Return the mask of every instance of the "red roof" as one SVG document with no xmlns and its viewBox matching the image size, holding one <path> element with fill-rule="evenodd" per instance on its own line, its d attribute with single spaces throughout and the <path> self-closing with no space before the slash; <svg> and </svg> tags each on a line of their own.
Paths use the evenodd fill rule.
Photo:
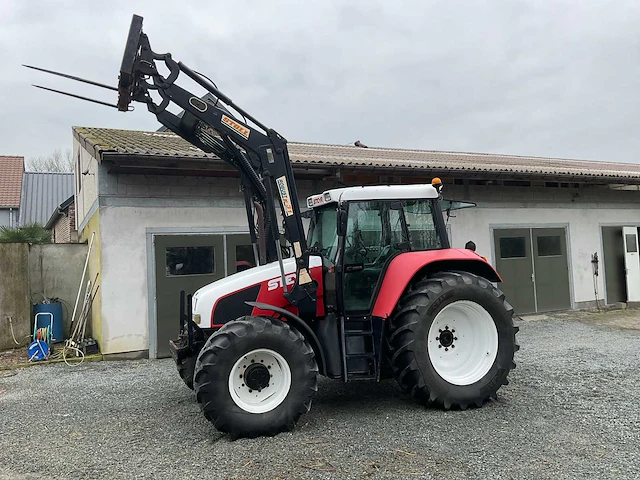
<svg viewBox="0 0 640 480">
<path fill-rule="evenodd" d="M 20 203 L 20 199 L 22 183 L 22 179 L 24 171 L 24 157 L 10 156 L 0 156 L 0 207 L 18 207 Z"/>
</svg>

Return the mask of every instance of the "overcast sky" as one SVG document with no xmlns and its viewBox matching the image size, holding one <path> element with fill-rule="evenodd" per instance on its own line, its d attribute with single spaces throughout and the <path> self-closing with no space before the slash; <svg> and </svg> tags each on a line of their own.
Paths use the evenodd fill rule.
<svg viewBox="0 0 640 480">
<path fill-rule="evenodd" d="M 176 1 L 0 0 L 0 107 L 0 154 L 32 157 L 71 147 L 73 125 L 155 130 L 159 123 L 141 104 L 134 113 L 124 113 L 33 88 L 33 82 L 114 102 L 117 94 L 23 68 L 22 62 L 61 71 L 115 85 L 132 13 L 144 16 L 144 28 L 155 51 L 172 53 L 174 58 L 211 77 L 234 101 L 289 140 L 349 144 L 359 139 L 370 146 L 501 153 L 640 162 L 640 1 L 599 0 L 383 1 Z"/>
</svg>

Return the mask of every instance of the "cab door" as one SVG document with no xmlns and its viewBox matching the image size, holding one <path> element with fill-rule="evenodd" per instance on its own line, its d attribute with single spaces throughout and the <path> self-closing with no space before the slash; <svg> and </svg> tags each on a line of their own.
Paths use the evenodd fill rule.
<svg viewBox="0 0 640 480">
<path fill-rule="evenodd" d="M 391 201 L 361 201 L 348 204 L 347 225 L 344 246 L 342 283 L 343 287 L 343 309 L 346 314 L 352 313 L 367 314 L 371 311 L 374 296 L 382 273 L 389 259 L 400 251 L 403 242 L 402 209 L 394 208 Z"/>
</svg>

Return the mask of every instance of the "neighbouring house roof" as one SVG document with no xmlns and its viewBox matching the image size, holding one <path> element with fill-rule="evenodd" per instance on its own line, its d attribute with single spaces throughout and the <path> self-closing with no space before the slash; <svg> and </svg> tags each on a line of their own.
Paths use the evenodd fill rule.
<svg viewBox="0 0 640 480">
<path fill-rule="evenodd" d="M 16 156 L 0 156 L 0 207 L 18 207 L 20 203 L 20 198 L 23 178 L 24 166 L 24 157 Z"/>
<path fill-rule="evenodd" d="M 640 164 L 592 161 L 556 158 L 478 153 L 363 147 L 337 145 L 288 142 L 289 154 L 294 166 L 319 167 L 335 167 L 381 173 L 420 172 L 426 174 L 448 174 L 461 177 L 508 178 L 528 178 L 605 183 L 625 183 L 640 184 Z M 83 127 L 74 127 L 74 134 L 81 144 L 102 161 L 108 158 L 114 159 L 131 156 L 161 159 L 165 158 L 198 159 L 209 162 L 218 158 L 213 154 L 207 154 L 171 132 L 155 132 Z"/>
<path fill-rule="evenodd" d="M 19 225 L 24 225 L 32 223 L 37 223 L 44 225 L 50 217 L 52 212 L 64 201 L 74 194 L 74 190 L 73 173 L 55 173 L 33 172 L 25 172 L 23 178 L 22 194 L 20 198 Z"/>
<path fill-rule="evenodd" d="M 44 226 L 48 230 L 54 227 L 57 220 L 64 215 L 64 214 L 68 209 L 74 202 L 75 197 L 73 194 L 58 206 L 54 208 L 53 212 Z"/>
</svg>

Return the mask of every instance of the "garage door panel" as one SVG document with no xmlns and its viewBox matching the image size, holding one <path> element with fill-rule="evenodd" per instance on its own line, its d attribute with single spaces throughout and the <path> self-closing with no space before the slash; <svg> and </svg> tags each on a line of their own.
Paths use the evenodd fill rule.
<svg viewBox="0 0 640 480">
<path fill-rule="evenodd" d="M 504 281 L 499 285 L 516 312 L 521 314 L 535 312 L 535 301 L 532 276 L 533 272 L 531 253 L 530 229 L 498 229 L 493 232 L 496 251 L 496 268 Z"/>
<path fill-rule="evenodd" d="M 566 233 L 564 228 L 547 229 L 543 228 L 534 228 L 532 232 L 533 242 L 533 251 L 535 275 L 535 288 L 538 310 L 540 312 L 567 309 L 571 308 L 566 238 Z"/>
</svg>

